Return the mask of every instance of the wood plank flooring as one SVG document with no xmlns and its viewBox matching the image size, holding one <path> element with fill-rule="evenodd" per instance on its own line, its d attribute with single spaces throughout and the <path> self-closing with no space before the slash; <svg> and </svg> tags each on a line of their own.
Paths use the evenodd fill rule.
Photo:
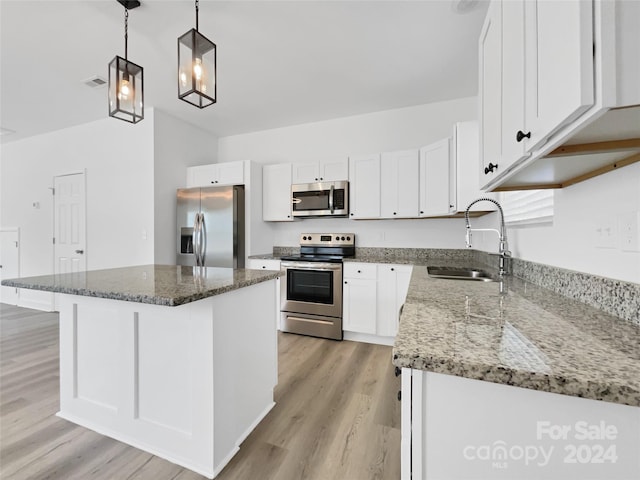
<svg viewBox="0 0 640 480">
<path fill-rule="evenodd" d="M 390 347 L 345 341 L 341 342 L 279 333 L 279 383 L 274 393 L 276 405 L 240 447 L 239 451 L 217 478 L 221 480 L 392 480 L 400 478 L 400 405 L 396 397 L 401 384 L 393 373 Z M 28 479 L 193 480 L 206 478 L 169 462 L 56 417 L 59 406 L 58 335 L 58 315 L 0 304 L 0 479 Z"/>
</svg>

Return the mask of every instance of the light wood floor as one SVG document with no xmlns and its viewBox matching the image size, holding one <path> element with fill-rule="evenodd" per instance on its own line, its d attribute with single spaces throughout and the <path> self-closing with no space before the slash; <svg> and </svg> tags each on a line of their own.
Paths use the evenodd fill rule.
<svg viewBox="0 0 640 480">
<path fill-rule="evenodd" d="M 276 406 L 241 446 L 238 453 L 217 478 L 221 480 L 376 480 L 400 479 L 400 406 L 396 396 L 401 383 L 394 376 L 391 361 L 391 348 L 354 342 L 339 342 L 281 333 L 279 337 L 279 383 L 274 393 Z M 0 479 L 105 479 L 192 480 L 205 478 L 154 456 L 56 417 L 59 406 L 58 333 L 58 315 L 0 304 Z"/>
</svg>

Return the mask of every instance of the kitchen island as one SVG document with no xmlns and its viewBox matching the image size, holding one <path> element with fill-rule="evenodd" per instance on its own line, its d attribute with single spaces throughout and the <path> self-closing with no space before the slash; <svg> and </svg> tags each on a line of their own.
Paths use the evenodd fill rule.
<svg viewBox="0 0 640 480">
<path fill-rule="evenodd" d="M 277 384 L 276 289 L 279 272 L 237 269 L 156 265 L 132 267 L 6 280 L 3 285 L 55 292 L 60 295 L 60 417 L 161 457 L 211 478 L 215 477 L 239 449 L 239 445 L 274 405 L 273 388 Z"/>
<path fill-rule="evenodd" d="M 640 326 L 515 277 L 505 277 L 504 281 L 484 282 L 431 278 L 424 263 L 414 267 L 394 347 L 394 364 L 402 369 L 402 479 L 425 479 L 593 479 L 626 480 L 640 477 Z M 439 260 L 429 265 L 470 266 L 469 261 Z M 621 287 L 620 294 L 626 296 L 629 292 Z M 490 271 L 485 265 L 473 265 Z M 633 299 L 619 297 L 621 302 Z"/>
</svg>

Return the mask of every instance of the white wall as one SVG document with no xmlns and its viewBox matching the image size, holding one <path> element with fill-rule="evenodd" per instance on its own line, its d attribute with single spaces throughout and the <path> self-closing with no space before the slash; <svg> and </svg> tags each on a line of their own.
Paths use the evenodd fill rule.
<svg viewBox="0 0 640 480">
<path fill-rule="evenodd" d="M 155 202 L 154 263 L 163 264 L 175 264 L 177 235 L 176 230 L 176 189 L 186 187 L 186 168 L 190 166 L 216 163 L 218 146 L 216 138 L 207 132 L 184 122 L 166 113 L 156 109 L 154 113 L 154 198 Z M 143 232 L 137 232 L 140 236 Z"/>
<path fill-rule="evenodd" d="M 219 139 L 219 162 L 247 159 L 262 163 L 299 162 L 331 155 L 343 155 L 396 150 L 419 147 L 449 136 L 454 122 L 477 118 L 476 97 L 449 101 L 246 134 Z M 615 217 L 623 211 L 640 210 L 640 163 L 616 171 L 558 191 L 556 195 L 556 214 L 553 226 L 533 228 L 509 229 L 510 246 L 515 256 L 528 260 L 632 282 L 640 283 L 640 253 L 595 247 L 594 233 L 600 218 Z M 358 246 L 438 248 L 464 248 L 464 219 L 436 219 L 357 221 L 345 219 L 309 219 L 288 223 L 273 223 L 273 245 L 298 246 L 301 232 L 335 231 L 356 233 Z M 474 233 L 474 248 L 497 252 L 498 242 L 494 234 Z M 496 213 L 472 220 L 473 227 L 495 227 L 498 223 Z"/>
<path fill-rule="evenodd" d="M 386 111 L 227 137 L 219 138 L 219 161 L 224 162 L 248 159 L 260 163 L 300 162 L 330 156 L 399 150 L 424 146 L 451 135 L 454 122 L 475 119 L 477 115 L 477 98 L 471 97 L 455 100 Z M 357 244 L 361 246 L 425 247 L 436 248 L 464 248 L 464 221 L 459 219 L 360 221 L 333 219 L 309 219 L 287 223 L 274 223 L 272 244 L 296 247 L 299 243 L 299 234 L 304 231 L 324 231 L 353 232 L 358 235 Z"/>
<path fill-rule="evenodd" d="M 53 273 L 53 198 L 51 192 L 54 176 L 86 170 L 87 234 L 87 269 L 95 269 L 153 262 L 153 152 L 152 146 L 153 124 L 153 111 L 148 111 L 146 120 L 135 125 L 109 118 L 1 145 L 1 158 L 0 227 L 21 227 L 20 265 L 22 277 Z M 41 292 L 22 290 L 20 304 L 48 304 L 52 295 Z M 147 241 L 132 233 L 144 230 L 149 232 Z M 33 202 L 39 202 L 40 208 L 33 208 Z"/>
<path fill-rule="evenodd" d="M 509 243 L 514 256 L 528 260 L 574 270 L 636 283 L 640 283 L 640 252 L 629 252 L 621 250 L 618 236 L 615 242 L 615 248 L 601 248 L 597 246 L 596 229 L 610 222 L 617 230 L 620 213 L 640 211 L 640 163 L 636 163 L 563 189 L 555 190 L 555 210 L 553 226 L 546 226 L 531 228 L 508 229 Z M 477 226 L 496 225 L 498 221 L 495 214 L 477 220 Z M 494 237 L 485 236 L 481 246 L 494 252 L 497 244 Z"/>
</svg>

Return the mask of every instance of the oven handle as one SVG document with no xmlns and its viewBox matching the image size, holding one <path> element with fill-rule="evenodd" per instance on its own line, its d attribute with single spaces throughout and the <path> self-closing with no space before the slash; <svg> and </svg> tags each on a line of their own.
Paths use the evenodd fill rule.
<svg viewBox="0 0 640 480">
<path fill-rule="evenodd" d="M 281 262 L 281 269 L 289 269 L 287 268 L 304 270 L 327 271 L 334 271 L 342 269 L 342 264 L 320 263 L 315 263 L 311 264 L 307 263 L 287 262 Z"/>
</svg>

